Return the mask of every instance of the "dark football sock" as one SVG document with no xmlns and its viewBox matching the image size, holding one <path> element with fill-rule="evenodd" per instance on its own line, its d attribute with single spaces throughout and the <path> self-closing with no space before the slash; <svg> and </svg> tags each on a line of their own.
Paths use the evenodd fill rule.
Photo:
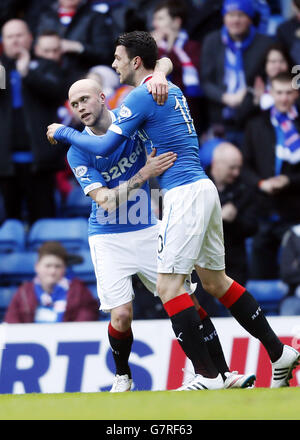
<svg viewBox="0 0 300 440">
<path fill-rule="evenodd" d="M 121 375 L 128 374 L 129 378 L 131 378 L 131 373 L 129 365 L 129 358 L 133 341 L 133 335 L 130 327 L 126 332 L 120 332 L 113 328 L 113 326 L 109 322 L 108 331 L 108 336 L 114 359 L 116 367 L 116 374 Z"/>
<path fill-rule="evenodd" d="M 270 326 L 259 305 L 255 299 L 245 288 L 234 281 L 228 290 L 219 300 L 231 313 L 234 318 L 239 322 L 241 326 L 253 336 L 261 341 L 268 353 L 272 362 L 276 361 L 282 355 L 283 345 Z"/>
<path fill-rule="evenodd" d="M 172 299 L 164 304 L 164 307 L 171 320 L 172 326 L 177 339 L 183 350 L 192 363 L 196 374 L 202 374 L 204 377 L 213 378 L 217 377 L 218 371 L 210 357 L 207 347 L 204 341 L 203 328 L 200 318 L 196 310 L 193 302 L 189 295 L 186 293 Z"/>
<path fill-rule="evenodd" d="M 205 310 L 200 306 L 198 313 L 202 322 L 203 328 L 204 339 L 208 349 L 210 356 L 219 372 L 220 372 L 224 380 L 226 379 L 225 373 L 229 372 L 229 368 L 226 362 L 220 341 L 216 330 L 213 323 Z"/>
</svg>

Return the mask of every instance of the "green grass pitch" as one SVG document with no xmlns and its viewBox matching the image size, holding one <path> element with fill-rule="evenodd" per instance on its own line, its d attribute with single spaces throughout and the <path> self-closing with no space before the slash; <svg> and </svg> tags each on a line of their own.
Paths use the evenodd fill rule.
<svg viewBox="0 0 300 440">
<path fill-rule="evenodd" d="M 15 395 L 0 395 L 0 420 L 7 420 L 300 420 L 300 387 L 275 389 L 258 388 L 241 390 L 192 391 L 186 392 L 158 391 L 141 391 L 113 394 L 108 392 L 96 393 L 33 394 Z"/>
</svg>

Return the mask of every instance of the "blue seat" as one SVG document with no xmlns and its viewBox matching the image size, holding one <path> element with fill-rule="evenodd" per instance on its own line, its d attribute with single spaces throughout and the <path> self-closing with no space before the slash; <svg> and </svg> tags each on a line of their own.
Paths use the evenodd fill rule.
<svg viewBox="0 0 300 440">
<path fill-rule="evenodd" d="M 82 250 L 75 253 L 83 258 L 83 262 L 79 264 L 74 264 L 70 269 L 70 273 L 74 276 L 89 284 L 96 283 L 96 279 L 93 265 L 89 250 Z"/>
<path fill-rule="evenodd" d="M 94 282 L 87 283 L 87 288 L 89 289 L 92 294 L 94 298 L 98 299 L 97 286 L 96 280 L 94 278 Z"/>
<path fill-rule="evenodd" d="M 69 251 L 76 251 L 82 249 L 89 249 L 88 240 L 88 220 L 84 218 L 64 218 L 62 219 L 40 219 L 33 224 L 28 235 L 28 248 L 31 250 L 36 250 L 40 245 L 46 241 L 58 241 Z"/>
<path fill-rule="evenodd" d="M 37 252 L 28 252 L 25 251 L 21 252 L 16 252 L 9 254 L 0 254 L 0 283 L 6 285 L 17 285 L 21 283 L 26 280 L 30 280 L 34 277 L 35 273 L 34 267 L 37 260 Z"/>
<path fill-rule="evenodd" d="M 0 309 L 6 309 L 9 305 L 12 299 L 18 288 L 18 286 L 7 286 L 3 287 L 0 287 Z"/>
<path fill-rule="evenodd" d="M 65 205 L 63 210 L 65 216 L 70 217 L 89 217 L 91 211 L 92 199 L 84 194 L 80 186 L 75 186 L 69 194 Z"/>
<path fill-rule="evenodd" d="M 288 289 L 288 286 L 280 280 L 249 280 L 246 285 L 247 290 L 252 294 L 263 309 L 268 315 L 277 315 L 279 310 L 279 306 L 281 301 L 287 293 Z"/>
<path fill-rule="evenodd" d="M 18 220 L 14 219 L 7 219 L 0 228 L 0 253 L 7 253 L 17 251 L 21 251 L 25 249 L 25 235 L 26 237 L 24 226 L 22 222 Z"/>
</svg>

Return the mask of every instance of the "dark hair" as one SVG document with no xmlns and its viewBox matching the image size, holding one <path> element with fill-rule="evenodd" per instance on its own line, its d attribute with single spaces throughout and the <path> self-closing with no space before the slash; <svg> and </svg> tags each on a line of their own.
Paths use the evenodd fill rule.
<svg viewBox="0 0 300 440">
<path fill-rule="evenodd" d="M 169 14 L 173 19 L 179 17 L 182 21 L 182 26 L 183 28 L 186 23 L 186 22 L 188 15 L 187 7 L 186 3 L 182 0 L 164 0 L 157 4 L 157 5 L 154 10 L 154 14 L 160 10 L 165 8 L 167 9 Z"/>
<path fill-rule="evenodd" d="M 271 83 L 275 82 L 273 81 L 278 81 L 283 83 L 283 82 L 287 83 L 288 82 L 292 83 L 293 79 L 293 78 L 292 74 L 288 71 L 289 72 L 281 72 L 271 79 Z"/>
<path fill-rule="evenodd" d="M 134 32 L 124 33 L 117 38 L 115 45 L 118 46 L 124 46 L 130 60 L 137 56 L 139 56 L 142 60 L 144 67 L 149 70 L 155 68 L 156 63 L 158 56 L 158 52 L 157 45 L 153 37 L 148 32 L 142 31 L 132 31 Z"/>
<path fill-rule="evenodd" d="M 47 241 L 49 242 L 44 242 L 38 250 L 38 260 L 47 255 L 53 255 L 61 259 L 66 264 L 67 264 L 68 256 L 67 250 L 63 247 L 61 243 L 56 241 Z"/>
</svg>

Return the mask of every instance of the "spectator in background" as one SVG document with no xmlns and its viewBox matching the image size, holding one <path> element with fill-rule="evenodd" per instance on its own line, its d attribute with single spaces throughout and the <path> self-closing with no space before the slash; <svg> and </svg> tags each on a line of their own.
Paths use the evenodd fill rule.
<svg viewBox="0 0 300 440">
<path fill-rule="evenodd" d="M 300 223 L 286 232 L 283 238 L 281 246 L 280 267 L 280 279 L 289 286 L 288 295 L 281 301 L 279 312 L 280 315 L 300 315 Z"/>
<path fill-rule="evenodd" d="M 270 92 L 271 85 L 270 85 L 272 78 L 276 77 L 279 73 L 284 72 L 290 72 L 292 68 L 292 63 L 288 53 L 280 43 L 275 43 L 269 47 L 267 51 L 264 63 L 264 72 L 262 76 L 258 76 L 256 77 L 253 89 L 254 99 L 255 104 L 260 106 L 261 110 L 266 110 L 270 108 L 274 105 L 274 100 Z"/>
<path fill-rule="evenodd" d="M 38 258 L 35 268 L 36 275 L 33 280 L 22 284 L 14 295 L 5 315 L 4 322 L 11 323 L 48 323 L 82 321 L 97 321 L 99 318 L 98 302 L 92 295 L 83 282 L 75 278 L 71 279 L 66 276 L 68 257 L 67 250 L 58 242 L 45 242 L 40 248 L 38 252 Z"/>
<path fill-rule="evenodd" d="M 300 0 L 293 0 L 294 16 L 280 25 L 278 26 L 276 38 L 285 48 L 289 53 L 292 59 L 294 64 L 300 64 Z"/>
<path fill-rule="evenodd" d="M 62 39 L 62 51 L 63 55 L 62 59 L 63 67 L 68 70 L 72 78 L 72 82 L 86 75 L 88 69 L 94 65 L 101 64 L 111 64 L 113 57 L 113 39 L 110 22 L 109 24 L 105 15 L 92 10 L 90 5 L 84 0 L 59 0 L 58 3 L 49 8 L 41 15 L 37 32 L 38 34 L 45 30 L 51 29 L 56 31 Z"/>
<path fill-rule="evenodd" d="M 53 119 L 57 120 L 57 108 L 64 101 L 67 91 L 64 77 L 58 63 L 43 58 L 31 59 L 31 50 L 33 38 L 25 21 L 14 19 L 6 22 L 2 29 L 2 38 L 4 52 L 0 59 L 6 71 L 6 90 L 0 90 L 0 124 L 1 136 L 0 189 L 4 199 L 7 218 L 16 218 L 24 220 L 23 213 L 23 202 L 26 201 L 27 219 L 30 224 L 42 217 L 54 217 L 56 213 L 54 196 L 55 186 L 55 172 L 63 166 L 63 153 L 53 149 L 48 143 L 44 133 L 45 128 Z"/>
<path fill-rule="evenodd" d="M 222 214 L 224 233 L 225 255 L 225 261 L 228 275 L 236 279 L 238 283 L 244 285 L 248 279 L 248 267 L 245 243 L 245 239 L 253 235 L 257 229 L 256 210 L 254 194 L 253 190 L 248 188 L 246 184 L 241 180 L 240 175 L 243 162 L 242 154 L 238 148 L 232 144 L 223 142 L 216 147 L 213 153 L 212 163 L 208 174 L 214 182 L 217 187 L 222 207 Z"/>
<path fill-rule="evenodd" d="M 35 34 L 37 24 L 39 20 L 41 14 L 44 9 L 47 8 L 57 0 L 1 0 L 0 7 L 0 28 L 7 21 L 14 18 L 18 18 L 22 19 L 26 22 L 29 27 L 30 31 Z"/>
<path fill-rule="evenodd" d="M 120 85 L 119 77 L 115 71 L 115 70 L 110 67 L 103 65 L 95 66 L 90 69 L 86 77 L 86 78 L 93 79 L 97 82 L 105 95 L 106 99 L 106 103 L 109 109 L 113 109 L 119 107 L 127 95 L 133 88 L 132 86 L 124 85 Z"/>
<path fill-rule="evenodd" d="M 227 140 L 240 147 L 242 143 L 244 126 L 249 116 L 259 109 L 253 104 L 253 97 L 247 87 L 253 87 L 255 78 L 262 71 L 265 52 L 272 43 L 271 38 L 257 33 L 252 21 L 254 16 L 254 8 L 251 0 L 225 0 L 223 6 L 224 25 L 222 29 L 209 34 L 204 40 L 201 61 L 201 83 L 209 103 L 209 118 L 210 125 L 223 125 L 224 135 Z"/>
<path fill-rule="evenodd" d="M 300 200 L 299 196 L 300 186 L 300 121 L 299 112 L 295 104 L 298 97 L 298 91 L 293 88 L 291 75 L 287 73 L 281 73 L 271 80 L 271 91 L 274 101 L 273 107 L 257 116 L 248 124 L 245 136 L 244 151 L 244 167 L 243 172 L 245 181 L 256 189 L 258 206 L 260 215 L 258 232 L 253 239 L 250 274 L 252 279 L 275 279 L 279 277 L 278 264 L 278 250 L 284 234 L 291 226 L 300 223 Z"/>
<path fill-rule="evenodd" d="M 173 64 L 173 70 L 170 78 L 174 84 L 181 88 L 187 100 L 196 130 L 199 134 L 203 129 L 203 121 L 206 114 L 202 100 L 203 93 L 200 84 L 199 73 L 198 68 L 201 48 L 199 42 L 190 40 L 187 32 L 185 28 L 188 12 L 185 3 L 181 0 L 164 0 L 157 4 L 154 10 L 153 19 L 153 30 L 152 34 L 156 41 L 159 52 L 159 57 L 166 56 L 170 58 Z"/>
</svg>

